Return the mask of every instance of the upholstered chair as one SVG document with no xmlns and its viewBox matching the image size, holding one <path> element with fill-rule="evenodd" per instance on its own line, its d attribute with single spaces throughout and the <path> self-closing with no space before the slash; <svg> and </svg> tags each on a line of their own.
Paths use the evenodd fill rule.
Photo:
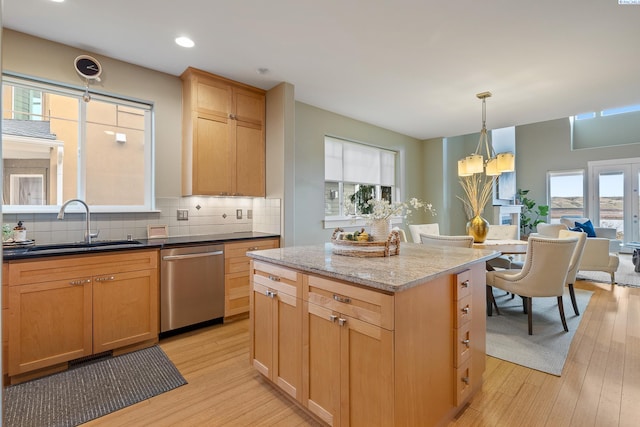
<svg viewBox="0 0 640 427">
<path fill-rule="evenodd" d="M 519 230 L 517 226 L 507 224 L 495 225 L 490 225 L 486 236 L 486 240 L 519 240 Z M 513 259 L 513 255 L 502 255 L 487 262 L 490 268 L 496 269 L 494 268 L 509 269 L 515 267 L 512 263 Z"/>
<path fill-rule="evenodd" d="M 413 243 L 421 243 L 420 237 L 420 233 L 428 234 L 433 235 L 439 235 L 439 223 L 431 223 L 427 224 L 409 224 L 409 229 Z"/>
<path fill-rule="evenodd" d="M 583 256 L 578 268 L 578 271 L 598 271 L 609 272 L 611 279 L 611 284 L 615 284 L 615 273 L 619 266 L 619 258 L 617 253 L 610 253 L 610 240 L 606 238 L 596 238 L 587 238 L 587 242 L 584 251 Z"/>
<path fill-rule="evenodd" d="M 486 283 L 489 287 L 488 291 L 492 292 L 492 286 L 523 297 L 524 308 L 528 316 L 528 333 L 532 336 L 532 298 L 537 297 L 556 297 L 561 320 L 564 330 L 568 333 L 568 327 L 566 323 L 562 298 L 571 261 L 578 239 L 574 238 L 556 239 L 536 237 L 529 237 L 525 261 L 522 270 L 512 270 L 490 271 L 486 272 Z"/>
<path fill-rule="evenodd" d="M 568 227 L 564 224 L 555 224 L 541 223 L 536 226 L 537 233 L 531 233 L 530 236 L 541 237 L 558 238 L 560 230 L 568 230 Z"/>
<path fill-rule="evenodd" d="M 441 247 L 445 246 L 454 247 L 462 247 L 471 248 L 473 244 L 473 237 L 464 235 L 462 236 L 454 236 L 436 235 L 426 234 L 420 233 L 421 243 L 428 246 Z"/>
<path fill-rule="evenodd" d="M 586 233 L 566 230 L 560 230 L 559 234 L 559 238 L 577 238 L 578 241 L 571 259 L 571 261 L 567 275 L 566 284 L 569 289 L 571 300 L 575 314 L 580 315 L 576 300 L 574 288 L 574 285 L 579 266 L 583 257 L 584 250 L 586 245 L 587 237 Z"/>
</svg>

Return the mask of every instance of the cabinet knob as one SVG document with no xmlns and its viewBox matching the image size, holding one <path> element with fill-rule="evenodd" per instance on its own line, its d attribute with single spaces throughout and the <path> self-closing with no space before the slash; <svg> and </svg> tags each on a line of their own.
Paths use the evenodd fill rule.
<svg viewBox="0 0 640 427">
<path fill-rule="evenodd" d="M 351 303 L 351 299 L 347 297 L 339 296 L 341 295 L 334 294 L 333 297 L 333 299 L 339 302 L 350 304 Z"/>
<path fill-rule="evenodd" d="M 347 319 L 341 318 L 340 319 L 339 317 L 338 322 L 340 326 L 344 326 L 347 322 Z"/>
<path fill-rule="evenodd" d="M 329 318 L 329 320 L 333 323 L 335 323 L 336 319 L 337 321 L 338 316 L 334 315 L 330 315 Z"/>
<path fill-rule="evenodd" d="M 460 310 L 465 314 L 469 314 L 470 309 L 468 306 L 463 308 Z"/>
<path fill-rule="evenodd" d="M 461 342 L 468 347 L 470 343 L 470 340 L 468 339 L 464 339 L 466 340 L 462 340 Z"/>
<path fill-rule="evenodd" d="M 468 288 L 469 284 L 469 280 L 466 280 L 462 282 L 461 285 L 462 288 Z"/>
<path fill-rule="evenodd" d="M 462 376 L 461 381 L 468 385 L 470 382 L 469 377 L 463 377 Z"/>
<path fill-rule="evenodd" d="M 271 298 L 275 298 L 277 296 L 277 292 L 275 291 L 267 290 L 265 293 L 265 295 Z"/>
</svg>

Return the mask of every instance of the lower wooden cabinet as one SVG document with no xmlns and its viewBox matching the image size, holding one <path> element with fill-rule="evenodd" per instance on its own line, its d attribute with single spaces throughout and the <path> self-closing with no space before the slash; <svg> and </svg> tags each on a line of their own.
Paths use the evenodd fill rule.
<svg viewBox="0 0 640 427">
<path fill-rule="evenodd" d="M 253 316 L 251 317 L 252 339 L 250 348 L 251 358 L 254 367 L 292 397 L 301 402 L 301 381 L 302 374 L 301 363 L 302 341 L 302 332 L 300 320 L 302 315 L 302 301 L 300 297 L 301 287 L 301 275 L 294 271 L 281 267 L 255 262 L 253 265 L 251 302 L 253 309 Z"/>
<path fill-rule="evenodd" d="M 391 293 L 254 259 L 252 272 L 251 327 L 251 360 L 254 367 L 275 384 L 296 398 L 311 414 L 332 426 L 402 426 L 409 425 L 432 426 L 441 425 L 454 417 L 480 388 L 485 367 L 485 333 L 486 321 L 483 315 L 485 307 L 484 261 L 477 263 L 462 271 L 438 277 L 400 292 Z M 292 379 L 281 374 L 283 367 L 291 367 L 296 373 Z M 300 360 L 302 364 L 300 382 L 296 379 Z M 301 342 L 299 336 L 296 319 L 301 319 Z M 301 295 L 297 284 L 301 279 Z"/>
<path fill-rule="evenodd" d="M 8 262 L 9 292 L 9 333 L 8 376 L 14 377 L 79 358 L 144 342 L 152 343 L 158 340 L 158 295 L 157 250 L 122 252 L 114 254 L 57 257 L 38 260 Z"/>
<path fill-rule="evenodd" d="M 245 315 L 249 312 L 250 274 L 250 259 L 245 254 L 250 251 L 275 248 L 279 247 L 279 238 L 269 238 L 267 239 L 256 239 L 230 243 L 225 243 L 225 310 L 224 314 L 225 318 L 238 315 Z"/>
<path fill-rule="evenodd" d="M 304 372 L 308 372 L 304 389 L 304 402 L 310 411 L 332 426 L 393 426 L 393 400 L 394 390 L 393 367 L 393 332 L 324 307 L 311 303 L 305 303 L 306 315 L 304 324 L 305 338 L 304 343 L 308 350 Z"/>
</svg>

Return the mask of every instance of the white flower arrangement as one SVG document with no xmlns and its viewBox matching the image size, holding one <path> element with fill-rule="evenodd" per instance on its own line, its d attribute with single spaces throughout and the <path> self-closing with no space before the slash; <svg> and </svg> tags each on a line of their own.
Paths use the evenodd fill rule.
<svg viewBox="0 0 640 427">
<path fill-rule="evenodd" d="M 371 213 L 365 214 L 360 214 L 359 216 L 364 218 L 369 222 L 377 220 L 387 220 L 395 216 L 401 216 L 405 218 L 413 213 L 410 208 L 417 210 L 422 208 L 425 212 L 429 212 L 433 216 L 437 215 L 435 208 L 433 208 L 432 204 L 424 202 L 414 197 L 407 202 L 395 202 L 391 203 L 385 199 L 378 200 L 376 199 L 370 199 L 365 203 L 371 207 Z M 353 204 L 349 199 L 345 199 L 345 209 L 349 212 L 353 208 Z"/>
</svg>

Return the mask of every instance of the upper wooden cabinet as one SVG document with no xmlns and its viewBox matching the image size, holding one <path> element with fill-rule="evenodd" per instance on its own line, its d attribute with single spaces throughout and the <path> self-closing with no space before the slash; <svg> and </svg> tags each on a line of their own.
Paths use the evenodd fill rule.
<svg viewBox="0 0 640 427">
<path fill-rule="evenodd" d="M 181 76 L 183 83 L 183 119 L 182 190 L 183 195 L 253 196 L 263 197 L 265 193 L 265 91 L 189 67 Z"/>
</svg>

